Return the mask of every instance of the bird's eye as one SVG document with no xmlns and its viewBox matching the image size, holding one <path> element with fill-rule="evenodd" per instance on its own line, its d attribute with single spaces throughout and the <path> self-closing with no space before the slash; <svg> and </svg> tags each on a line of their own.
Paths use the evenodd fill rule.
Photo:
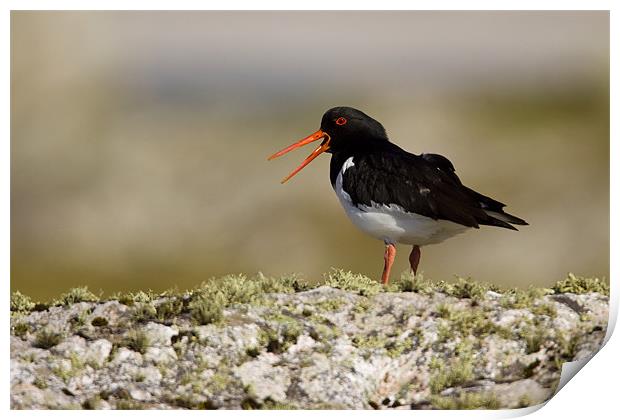
<svg viewBox="0 0 620 420">
<path fill-rule="evenodd" d="M 346 124 L 347 122 L 347 121 L 344 117 L 339 117 L 336 121 L 335 120 L 336 124 L 341 126 Z"/>
</svg>

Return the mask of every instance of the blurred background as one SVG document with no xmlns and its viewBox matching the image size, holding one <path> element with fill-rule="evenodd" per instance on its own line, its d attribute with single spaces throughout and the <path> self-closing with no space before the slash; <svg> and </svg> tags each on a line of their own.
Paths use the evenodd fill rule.
<svg viewBox="0 0 620 420">
<path fill-rule="evenodd" d="M 451 280 L 455 274 L 505 286 L 550 285 L 570 271 L 587 276 L 609 276 L 609 14 L 604 12 L 11 12 L 11 288 L 44 300 L 80 284 L 105 293 L 142 289 L 189 288 L 212 276 L 238 272 L 278 275 L 297 271 L 310 280 L 337 266 L 377 278 L 383 267 L 383 244 L 357 231 L 343 213 L 328 180 L 329 155 L 318 159 L 284 186 L 278 182 L 310 152 L 309 148 L 268 163 L 266 156 L 317 129 L 324 110 L 341 104 L 359 108 L 383 123 L 393 141 L 411 152 L 438 152 L 452 160 L 463 183 L 508 204 L 507 210 L 531 222 L 518 232 L 486 227 L 422 249 L 421 269 L 428 278 Z M 399 246 L 394 273 L 407 269 L 409 247 Z"/>
</svg>

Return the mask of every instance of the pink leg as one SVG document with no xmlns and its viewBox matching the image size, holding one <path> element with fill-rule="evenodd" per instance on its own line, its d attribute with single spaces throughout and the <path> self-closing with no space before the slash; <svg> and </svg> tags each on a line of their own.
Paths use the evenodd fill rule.
<svg viewBox="0 0 620 420">
<path fill-rule="evenodd" d="M 396 247 L 392 244 L 386 244 L 385 252 L 384 257 L 384 268 L 382 276 L 382 284 L 386 285 L 389 281 L 389 277 L 390 273 L 395 257 L 396 253 Z"/>
<path fill-rule="evenodd" d="M 418 245 L 414 245 L 410 255 L 409 258 L 411 269 L 414 275 L 418 272 L 417 271 L 421 255 L 420 247 Z"/>
</svg>

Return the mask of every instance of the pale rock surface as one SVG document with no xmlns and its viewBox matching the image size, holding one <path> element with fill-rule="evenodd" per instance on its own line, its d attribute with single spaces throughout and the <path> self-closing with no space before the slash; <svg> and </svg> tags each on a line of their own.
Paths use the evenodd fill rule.
<svg viewBox="0 0 620 420">
<path fill-rule="evenodd" d="M 559 380 L 561 362 L 587 357 L 600 347 L 607 326 L 608 298 L 600 294 L 552 294 L 536 298 L 531 307 L 507 308 L 503 294 L 489 290 L 479 299 L 458 298 L 441 293 L 383 292 L 370 297 L 325 286 L 304 292 L 269 294 L 260 304 L 235 304 L 225 309 L 223 319 L 215 324 L 199 325 L 183 310 L 169 319 L 138 320 L 134 315 L 139 305 L 127 306 L 116 301 L 79 303 L 11 316 L 11 405 L 12 409 L 117 408 L 335 408 L 358 409 L 383 408 L 437 408 L 470 398 L 483 398 L 489 408 L 512 408 L 539 403 L 551 397 Z M 46 348 L 36 341 L 41 328 L 61 334 L 59 342 Z M 141 331 L 147 339 L 142 345 L 128 345 L 129 332 Z"/>
</svg>

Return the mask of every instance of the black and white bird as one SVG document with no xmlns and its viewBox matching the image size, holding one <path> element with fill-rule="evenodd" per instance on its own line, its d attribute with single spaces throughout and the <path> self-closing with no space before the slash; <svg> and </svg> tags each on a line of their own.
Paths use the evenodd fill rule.
<svg viewBox="0 0 620 420">
<path fill-rule="evenodd" d="M 380 123 L 359 110 L 349 107 L 335 107 L 327 111 L 322 118 L 320 129 L 309 136 L 270 156 L 270 160 L 309 143 L 323 139 L 322 143 L 291 173 L 281 183 L 287 181 L 323 152 L 332 154 L 330 166 L 330 182 L 349 219 L 361 230 L 385 243 L 384 266 L 381 283 L 387 284 L 396 252 L 395 243 L 413 245 L 409 260 L 413 273 L 417 273 L 421 246 L 439 243 L 466 230 L 485 225 L 517 230 L 513 225 L 528 225 L 525 221 L 503 211 L 504 204 L 464 186 L 457 175 L 451 162 L 445 157 L 437 154 L 425 153 L 418 155 L 407 152 L 389 140 L 384 128 Z"/>
</svg>

